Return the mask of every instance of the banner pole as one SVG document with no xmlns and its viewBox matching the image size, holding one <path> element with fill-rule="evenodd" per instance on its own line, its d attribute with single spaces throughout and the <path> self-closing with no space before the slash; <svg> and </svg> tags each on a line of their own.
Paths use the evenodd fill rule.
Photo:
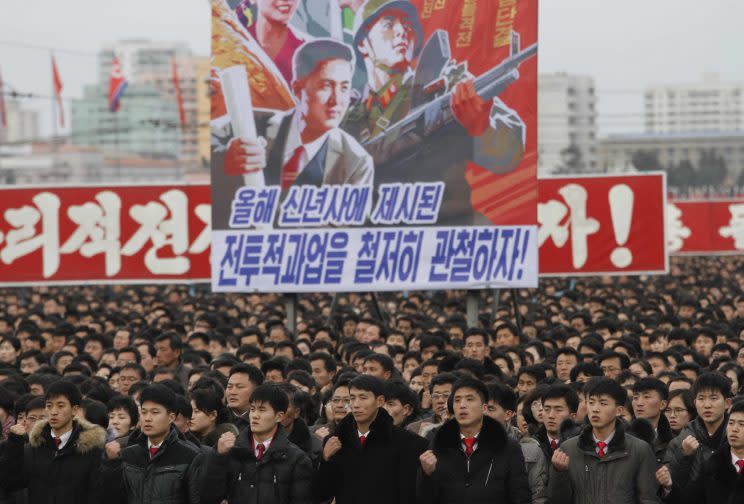
<svg viewBox="0 0 744 504">
<path fill-rule="evenodd" d="M 293 293 L 284 295 L 284 299 L 287 321 L 288 328 L 294 335 L 297 327 L 297 305 L 298 297 L 296 293 Z"/>
<path fill-rule="evenodd" d="M 477 327 L 478 323 L 478 319 L 479 301 L 478 291 L 474 290 L 468 290 L 467 293 L 466 301 L 467 319 L 468 327 L 472 328 Z"/>
</svg>

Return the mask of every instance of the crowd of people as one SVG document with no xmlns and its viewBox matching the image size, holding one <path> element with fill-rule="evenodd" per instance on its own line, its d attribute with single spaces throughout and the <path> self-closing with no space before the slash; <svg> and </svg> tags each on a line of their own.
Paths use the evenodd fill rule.
<svg viewBox="0 0 744 504">
<path fill-rule="evenodd" d="M 468 327 L 464 291 L 298 296 L 296 325 L 286 319 L 285 299 L 277 295 L 210 293 L 208 286 L 91 286 L 0 290 L 0 503 L 148 503 L 197 504 L 304 503 L 369 504 L 458 503 L 560 504 L 743 503 L 744 494 L 744 257 L 674 259 L 669 276 L 541 280 L 540 289 L 481 291 L 477 322 Z"/>
</svg>

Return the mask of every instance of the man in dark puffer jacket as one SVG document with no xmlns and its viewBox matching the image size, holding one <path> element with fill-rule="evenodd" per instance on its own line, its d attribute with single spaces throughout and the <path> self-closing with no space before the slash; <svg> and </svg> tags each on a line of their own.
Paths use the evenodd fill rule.
<svg viewBox="0 0 744 504">
<path fill-rule="evenodd" d="M 255 389 L 250 398 L 249 425 L 237 438 L 231 433 L 223 434 L 217 444 L 217 453 L 209 457 L 202 497 L 202 504 L 220 504 L 225 498 L 231 504 L 311 504 L 312 465 L 306 454 L 296 446 L 289 442 L 280 424 L 286 413 L 289 401 L 286 394 L 276 384 L 263 384 Z"/>
<path fill-rule="evenodd" d="M 174 425 L 176 405 L 176 399 L 173 391 L 162 385 L 153 385 L 143 390 L 140 397 L 142 431 L 130 439 L 130 445 L 122 451 L 119 442 L 113 441 L 106 445 L 106 460 L 103 467 L 103 485 L 106 502 L 137 504 L 199 504 L 204 455 L 198 447 L 180 438 Z"/>
</svg>

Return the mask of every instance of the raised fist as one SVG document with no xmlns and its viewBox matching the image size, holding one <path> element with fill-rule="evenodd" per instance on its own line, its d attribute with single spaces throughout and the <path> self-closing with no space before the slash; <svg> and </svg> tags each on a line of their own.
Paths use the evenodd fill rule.
<svg viewBox="0 0 744 504">
<path fill-rule="evenodd" d="M 342 445 L 338 437 L 334 436 L 329 439 L 326 443 L 323 450 L 323 458 L 326 462 L 332 457 L 339 451 L 342 449 Z"/>
<path fill-rule="evenodd" d="M 14 425 L 10 428 L 10 432 L 17 435 L 22 436 L 26 434 L 27 433 L 25 428 L 25 426 L 19 423 Z"/>
<path fill-rule="evenodd" d="M 226 454 L 229 450 L 233 448 L 236 442 L 236 436 L 231 432 L 226 432 L 220 436 L 218 441 L 217 450 L 219 454 Z"/>
<path fill-rule="evenodd" d="M 116 441 L 110 441 L 105 446 L 106 455 L 107 459 L 111 460 L 119 458 L 121 450 L 121 445 Z"/>
<path fill-rule="evenodd" d="M 564 471 L 568 470 L 569 466 L 569 457 L 566 453 L 559 449 L 556 449 L 552 457 L 552 463 L 554 467 L 557 471 Z"/>
<path fill-rule="evenodd" d="M 689 456 L 696 452 L 700 445 L 697 439 L 693 435 L 689 435 L 682 441 L 682 450 L 684 455 Z"/>
<path fill-rule="evenodd" d="M 420 461 L 422 468 L 424 472 L 427 476 L 431 476 L 436 469 L 437 462 L 437 458 L 431 450 L 428 450 L 420 456 Z"/>
<path fill-rule="evenodd" d="M 658 469 L 656 473 L 656 478 L 659 483 L 663 488 L 668 489 L 672 488 L 672 480 L 671 473 L 666 465 Z"/>
</svg>

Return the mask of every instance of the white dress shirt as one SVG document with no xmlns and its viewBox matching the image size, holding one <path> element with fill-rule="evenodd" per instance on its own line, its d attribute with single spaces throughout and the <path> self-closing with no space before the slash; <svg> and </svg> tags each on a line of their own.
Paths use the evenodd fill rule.
<svg viewBox="0 0 744 504">
<path fill-rule="evenodd" d="M 69 440 L 72 434 L 72 429 L 67 432 L 59 436 L 55 434 L 53 429 L 51 433 L 54 439 L 55 438 L 57 437 L 61 439 L 61 442 L 57 450 L 60 450 L 65 447 Z"/>
</svg>

